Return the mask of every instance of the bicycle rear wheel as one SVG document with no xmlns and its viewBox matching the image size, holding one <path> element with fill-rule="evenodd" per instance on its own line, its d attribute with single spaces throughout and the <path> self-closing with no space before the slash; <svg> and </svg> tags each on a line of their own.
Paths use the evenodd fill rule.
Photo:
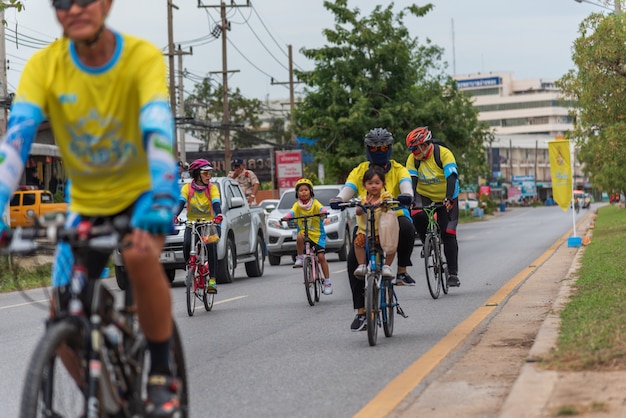
<svg viewBox="0 0 626 418">
<path fill-rule="evenodd" d="M 50 416 L 75 417 L 87 415 L 87 402 L 81 387 L 86 385 L 86 371 L 81 363 L 77 350 L 81 351 L 82 339 L 82 333 L 80 328 L 77 324 L 64 320 L 49 327 L 37 345 L 32 356 L 23 387 L 20 411 L 20 418 L 28 418 Z M 65 367 L 65 363 L 73 365 L 71 372 Z M 105 417 L 105 412 L 101 411 L 100 416 Z"/>
<path fill-rule="evenodd" d="M 303 268 L 304 282 L 305 290 L 308 302 L 310 306 L 314 306 L 316 301 L 319 300 L 319 297 L 316 298 L 316 285 L 314 281 L 313 274 L 313 268 L 311 259 L 309 257 L 305 257 L 303 261 Z"/>
<path fill-rule="evenodd" d="M 447 261 L 443 255 L 441 244 L 439 247 L 439 256 L 442 263 L 442 269 L 441 267 L 442 272 L 441 277 L 442 291 L 443 289 L 444 294 L 448 294 L 449 289 L 448 280 L 449 276 L 449 272 L 447 264 Z"/>
<path fill-rule="evenodd" d="M 190 317 L 194 315 L 195 308 L 196 298 L 194 287 L 195 277 L 197 268 L 189 266 L 187 271 L 186 280 L 186 292 L 187 312 Z"/>
<path fill-rule="evenodd" d="M 389 280 L 384 280 L 383 287 L 383 295 L 384 299 L 385 307 L 383 311 L 381 311 L 383 321 L 383 329 L 386 337 L 390 337 L 393 335 L 394 325 L 394 313 L 395 313 L 393 284 L 391 284 Z"/>
<path fill-rule="evenodd" d="M 425 272 L 429 291 L 433 299 L 437 299 L 440 294 L 441 279 L 440 276 L 440 262 L 437 253 L 437 244 L 435 236 L 431 233 L 427 233 L 423 247 L 424 254 Z"/>
<path fill-rule="evenodd" d="M 319 302 L 323 289 L 323 275 L 321 267 L 321 265 L 317 261 L 313 264 L 315 264 L 316 271 L 315 290 L 315 302 Z"/>
<path fill-rule="evenodd" d="M 379 306 L 380 301 L 379 294 L 379 289 L 376 284 L 377 280 L 377 273 L 369 273 L 366 277 L 365 307 L 366 309 L 366 322 L 369 346 L 375 346 L 377 342 L 378 324 L 378 319 L 380 311 Z"/>
<path fill-rule="evenodd" d="M 213 306 L 214 302 L 215 293 L 209 293 L 208 290 L 209 285 L 208 284 L 211 275 L 210 270 L 213 266 L 209 266 L 209 271 L 204 279 L 204 288 L 201 290 L 202 294 L 202 298 L 204 305 L 206 311 L 211 311 Z M 201 255 L 200 260 L 202 266 L 208 260 L 208 256 L 207 252 L 208 250 L 206 246 L 202 245 L 201 250 Z"/>
</svg>

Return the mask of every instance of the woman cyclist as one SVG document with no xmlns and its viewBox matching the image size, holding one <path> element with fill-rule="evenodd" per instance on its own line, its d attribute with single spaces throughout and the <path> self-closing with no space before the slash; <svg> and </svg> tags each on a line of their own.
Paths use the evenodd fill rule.
<svg viewBox="0 0 626 418">
<path fill-rule="evenodd" d="M 177 217 L 187 203 L 187 219 L 190 221 L 207 220 L 212 220 L 218 225 L 222 222 L 221 201 L 220 193 L 216 184 L 210 182 L 212 166 L 206 159 L 198 159 L 189 164 L 189 173 L 192 181 L 182 186 L 179 201 Z M 210 293 L 217 293 L 217 288 L 215 276 L 217 269 L 217 242 L 207 244 L 210 277 L 207 291 Z M 183 252 L 186 264 L 189 261 L 192 229 L 190 225 L 186 226 L 184 235 Z M 221 228 L 218 226 L 218 235 L 221 235 Z"/>
</svg>

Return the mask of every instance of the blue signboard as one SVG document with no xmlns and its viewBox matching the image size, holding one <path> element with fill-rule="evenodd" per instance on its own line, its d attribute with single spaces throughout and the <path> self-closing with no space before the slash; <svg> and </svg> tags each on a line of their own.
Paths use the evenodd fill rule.
<svg viewBox="0 0 626 418">
<path fill-rule="evenodd" d="M 501 81 L 500 77 L 490 77 L 486 78 L 482 78 L 462 80 L 457 80 L 456 82 L 459 89 L 475 88 L 480 87 L 490 87 L 500 85 Z"/>
</svg>

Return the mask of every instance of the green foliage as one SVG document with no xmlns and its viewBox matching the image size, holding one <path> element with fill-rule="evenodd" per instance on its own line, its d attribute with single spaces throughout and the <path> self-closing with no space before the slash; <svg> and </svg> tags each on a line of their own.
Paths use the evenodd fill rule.
<svg viewBox="0 0 626 418">
<path fill-rule="evenodd" d="M 443 73 L 444 64 L 440 64 L 443 50 L 428 40 L 421 44 L 409 35 L 405 22 L 415 27 L 419 26 L 418 19 L 424 17 L 433 7 L 431 3 L 421 8 L 413 4 L 394 15 L 392 2 L 387 6 L 378 5 L 369 16 L 361 17 L 359 9 L 349 10 L 346 0 L 324 1 L 324 6 L 335 15 L 335 27 L 323 31 L 327 40 L 326 45 L 318 49 L 303 49 L 302 53 L 316 63 L 313 71 L 296 71 L 298 77 L 305 85 L 306 95 L 296 108 L 295 116 L 297 135 L 317 139 L 315 150 L 316 160 L 324 163 L 329 181 L 341 183 L 353 167 L 366 159 L 362 139 L 371 128 L 385 127 L 395 134 L 394 159 L 404 164 L 408 155 L 404 142 L 406 134 L 418 126 L 428 125 L 436 138 L 445 141 L 454 153 L 463 178 L 474 179 L 487 173 L 483 143 L 490 135 L 488 127 L 477 122 L 477 112 L 473 107 L 469 97 L 457 89 L 455 81 Z"/>
<path fill-rule="evenodd" d="M 583 370 L 595 370 L 599 368 L 622 369 L 626 366 L 626 329 L 623 324 L 626 323 L 626 306 L 623 301 L 626 296 L 626 284 L 623 273 L 626 269 L 626 260 L 623 249 L 623 243 L 626 238 L 626 211 L 614 205 L 608 205 L 599 209 L 592 240 L 583 253 L 581 264 L 575 284 L 575 291 L 561 313 L 561 327 L 557 348 L 545 361 L 546 365 L 553 368 Z"/>
<path fill-rule="evenodd" d="M 29 266 L 25 261 L 29 257 L 13 257 L 10 264 L 7 257 L 3 257 L 0 261 L 0 293 L 48 286 L 50 282 L 51 272 L 51 264 L 47 263 Z"/>
<path fill-rule="evenodd" d="M 623 190 L 626 179 L 626 172 L 623 168 L 623 163 L 626 159 L 626 102 L 623 98 L 626 87 L 626 13 L 609 15 L 593 14 L 582 22 L 579 29 L 580 36 L 574 43 L 572 57 L 577 69 L 571 70 L 559 80 L 557 84 L 563 92 L 563 98 L 577 104 L 577 108 L 571 114 L 576 117 L 574 130 L 567 135 L 575 140 L 580 149 L 577 157 L 583 164 L 583 172 L 592 179 L 593 185 L 603 191 Z"/>
</svg>

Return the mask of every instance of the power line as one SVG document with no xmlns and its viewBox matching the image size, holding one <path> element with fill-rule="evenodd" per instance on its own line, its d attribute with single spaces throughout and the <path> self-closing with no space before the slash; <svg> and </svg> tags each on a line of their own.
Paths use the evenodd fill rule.
<svg viewBox="0 0 626 418">
<path fill-rule="evenodd" d="M 259 42 L 272 58 L 281 65 L 284 69 L 288 70 L 288 69 L 281 61 L 277 59 L 262 41 L 249 23 L 248 24 L 246 20 L 247 25 L 250 30 L 254 35 Z M 238 12 L 241 14 L 241 11 Z"/>
</svg>

